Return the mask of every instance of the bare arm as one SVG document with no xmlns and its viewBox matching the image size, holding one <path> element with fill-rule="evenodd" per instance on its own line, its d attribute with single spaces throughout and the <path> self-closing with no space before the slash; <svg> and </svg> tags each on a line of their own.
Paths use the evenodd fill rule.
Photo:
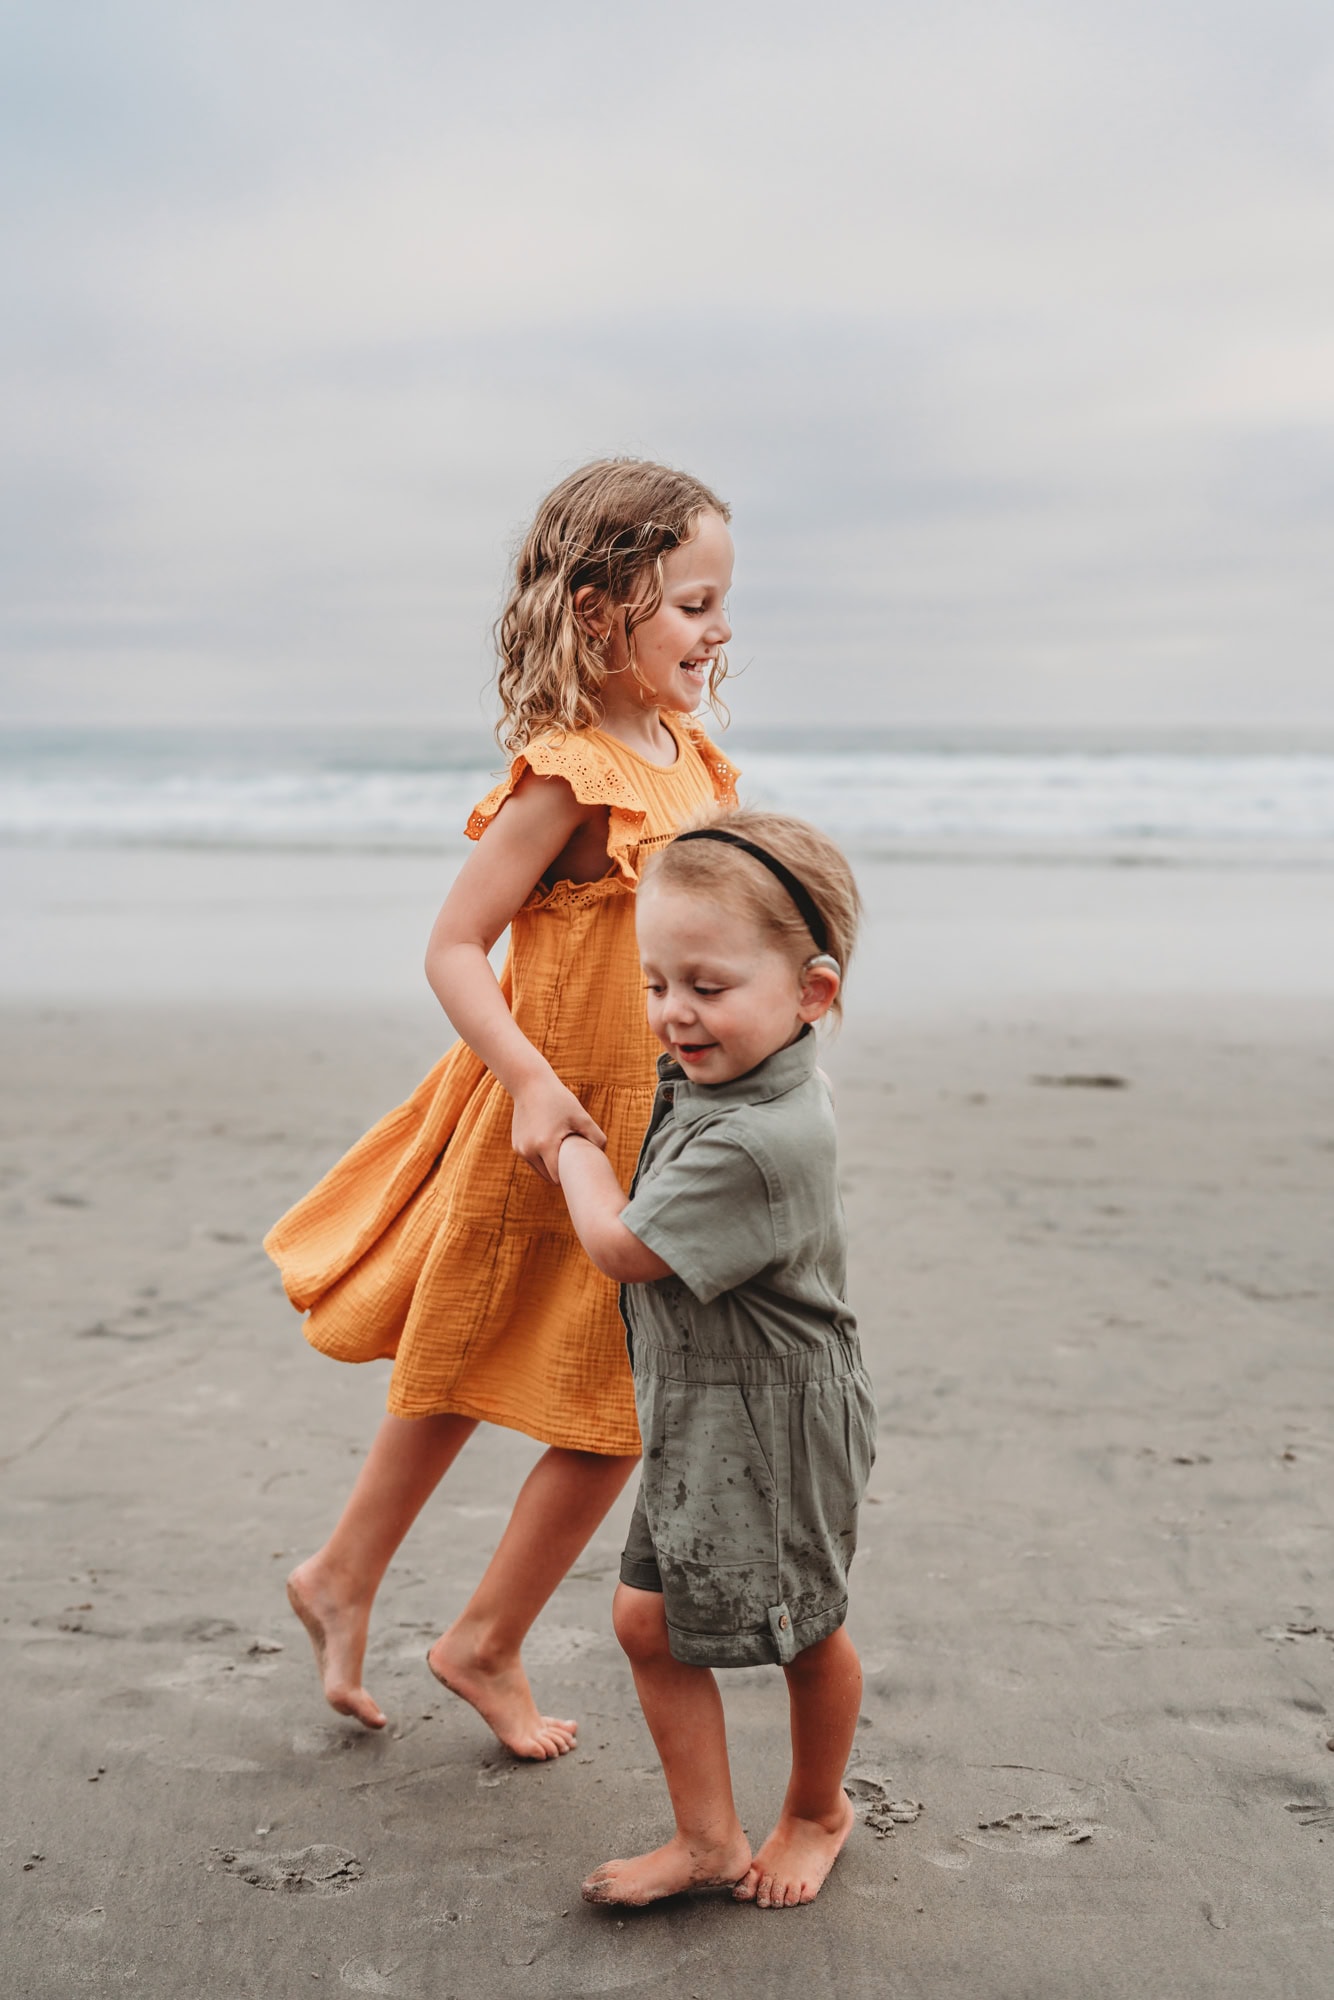
<svg viewBox="0 0 1334 2000">
<path fill-rule="evenodd" d="M 591 816 L 564 780 L 526 774 L 465 862 L 437 918 L 426 952 L 427 979 L 458 1033 L 483 1061 L 514 1100 L 513 1146 L 545 1179 L 556 1181 L 556 1155 L 563 1136 L 578 1132 L 598 1147 L 606 1143 L 604 1134 L 516 1024 L 489 963 L 489 951 L 536 884 Z"/>
<path fill-rule="evenodd" d="M 570 1134 L 559 1148 L 558 1174 L 576 1233 L 591 1261 L 607 1276 L 625 1283 L 639 1283 L 669 1275 L 672 1268 L 651 1250 L 619 1219 L 628 1198 L 604 1153 L 578 1135 Z"/>
</svg>

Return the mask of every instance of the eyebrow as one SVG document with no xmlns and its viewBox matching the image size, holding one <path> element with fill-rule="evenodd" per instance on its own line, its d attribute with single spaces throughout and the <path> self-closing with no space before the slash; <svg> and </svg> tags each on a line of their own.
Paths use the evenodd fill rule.
<svg viewBox="0 0 1334 2000">
<path fill-rule="evenodd" d="M 711 978 L 718 978 L 726 976 L 726 968 L 707 961 L 691 962 L 679 975 L 686 980 L 696 980 L 702 977 Z M 653 973 L 663 977 L 661 969 L 649 963 L 641 961 L 641 971 L 646 977 Z"/>
</svg>

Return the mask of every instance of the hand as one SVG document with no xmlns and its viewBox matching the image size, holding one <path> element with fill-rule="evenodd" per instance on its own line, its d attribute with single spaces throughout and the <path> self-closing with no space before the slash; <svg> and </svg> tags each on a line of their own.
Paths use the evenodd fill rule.
<svg viewBox="0 0 1334 2000">
<path fill-rule="evenodd" d="M 572 1134 L 585 1138 L 604 1151 L 607 1137 L 570 1090 L 552 1073 L 548 1078 L 521 1091 L 514 1099 L 512 1142 L 515 1151 L 547 1182 L 559 1183 L 557 1163 L 562 1139 Z"/>
</svg>

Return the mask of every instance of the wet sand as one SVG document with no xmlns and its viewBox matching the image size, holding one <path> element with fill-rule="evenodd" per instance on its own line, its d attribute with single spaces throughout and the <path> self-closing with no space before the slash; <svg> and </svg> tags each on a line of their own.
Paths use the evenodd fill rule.
<svg viewBox="0 0 1334 2000">
<path fill-rule="evenodd" d="M 664 1795 L 607 1614 L 628 1495 L 534 1632 L 530 1668 L 544 1704 L 582 1719 L 579 1749 L 549 1767 L 515 1765 L 427 1675 L 423 1651 L 477 1579 L 535 1446 L 502 1432 L 475 1439 L 409 1541 L 382 1594 L 367 1676 L 393 1723 L 372 1737 L 323 1708 L 282 1578 L 327 1527 L 382 1407 L 385 1371 L 340 1369 L 309 1352 L 256 1241 L 264 1225 L 366 1122 L 408 1088 L 440 1044 L 431 1011 L 365 997 L 342 1013 L 238 1000 L 13 999 L 5 1014 L 8 1393 L 4 1409 L 6 1989 L 19 1996 L 119 1993 L 205 2000 L 329 1991 L 394 1995 L 963 1996 L 983 2000 L 1190 1996 L 1324 2000 L 1334 1951 L 1334 1427 L 1328 1377 L 1334 1294 L 1334 1063 L 1323 974 L 1289 994 L 1261 935 L 1235 924 L 1208 991 L 1086 939 L 1075 978 L 1039 952 L 1008 983 L 975 961 L 932 992 L 930 912 L 967 892 L 888 870 L 877 886 L 870 967 L 905 966 L 878 1019 L 870 979 L 832 1063 L 838 1084 L 855 1296 L 883 1408 L 879 1459 L 864 1515 L 852 1623 L 868 1675 L 852 1785 L 863 1819 L 821 1899 L 807 1910 L 770 1914 L 706 1898 L 621 1917 L 580 1904 L 579 1877 L 603 1858 L 664 1837 Z M 725 1678 L 743 1819 L 762 1838 L 782 1790 L 784 1701 L 778 1674 L 750 1669 Z M 1087 934 L 1126 891 L 1063 882 L 1050 892 L 1058 945 L 1077 905 Z M 977 907 L 976 937 L 1002 934 L 995 895 Z"/>
</svg>

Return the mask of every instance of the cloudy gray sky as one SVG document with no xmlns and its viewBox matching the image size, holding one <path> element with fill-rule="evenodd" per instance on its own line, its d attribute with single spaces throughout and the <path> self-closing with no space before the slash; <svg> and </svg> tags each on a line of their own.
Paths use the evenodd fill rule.
<svg viewBox="0 0 1334 2000">
<path fill-rule="evenodd" d="M 735 505 L 737 719 L 751 723 L 1334 721 L 1334 17 L 1326 0 L 971 0 L 815 6 L 768 0 L 646 5 L 270 0 L 32 0 L 3 6 L 4 79 L 0 118 L 4 714 L 12 719 L 477 721 L 507 552 L 543 489 L 587 456 L 626 450 L 682 462 Z"/>
</svg>

